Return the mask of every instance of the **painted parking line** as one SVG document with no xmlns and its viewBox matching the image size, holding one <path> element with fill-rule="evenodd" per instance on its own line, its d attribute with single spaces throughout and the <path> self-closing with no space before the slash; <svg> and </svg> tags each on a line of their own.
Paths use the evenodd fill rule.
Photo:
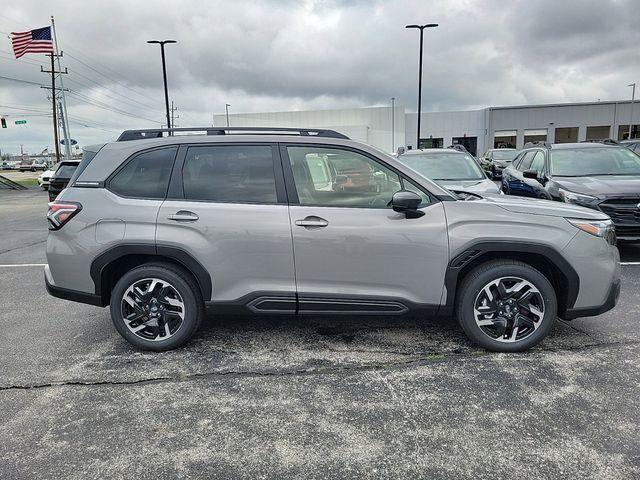
<svg viewBox="0 0 640 480">
<path fill-rule="evenodd" d="M 623 266 L 635 266 L 640 265 L 640 262 L 639 262 L 633 261 L 635 262 L 621 262 L 619 263 Z"/>
<path fill-rule="evenodd" d="M 32 263 L 30 264 L 0 264 L 0 268 L 7 268 L 28 267 L 43 267 L 47 265 L 48 264 L 41 263 L 43 264 L 37 263 Z"/>
</svg>

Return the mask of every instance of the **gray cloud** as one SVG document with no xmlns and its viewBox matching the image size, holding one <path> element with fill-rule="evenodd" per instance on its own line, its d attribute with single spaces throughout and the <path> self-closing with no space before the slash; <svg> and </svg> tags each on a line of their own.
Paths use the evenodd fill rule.
<svg viewBox="0 0 640 480">
<path fill-rule="evenodd" d="M 70 70 L 66 86 L 72 90 L 69 100 L 72 134 L 83 144 L 109 140 L 124 128 L 158 126 L 164 119 L 159 49 L 145 43 L 150 38 L 174 38 L 180 43 L 167 47 L 171 97 L 179 108 L 180 125 L 208 124 L 213 112 L 220 113 L 229 102 L 235 112 L 351 107 L 387 104 L 391 95 L 410 109 L 415 109 L 417 72 L 417 32 L 404 29 L 405 23 L 438 22 L 441 27 L 425 33 L 424 109 L 449 110 L 511 104 L 627 98 L 629 94 L 628 83 L 639 80 L 640 11 L 631 0 L 537 1 L 448 1 L 444 0 L 372 1 L 168 1 L 59 1 L 14 3 L 0 12 L 0 33 L 46 25 L 50 14 L 55 15 L 65 64 Z M 0 105 L 15 106 L 18 110 L 0 106 L 0 114 L 38 115 L 50 108 L 44 89 L 0 79 Z M 0 132 L 0 150 L 17 152 L 20 142 L 33 151 L 52 145 L 50 118 L 29 115 L 27 128 L 14 127 Z M 10 42 L 4 34 L 0 39 L 0 75 L 47 83 L 47 76 L 39 72 L 38 62 L 45 64 L 43 55 L 25 56 L 25 63 L 9 60 Z"/>
</svg>

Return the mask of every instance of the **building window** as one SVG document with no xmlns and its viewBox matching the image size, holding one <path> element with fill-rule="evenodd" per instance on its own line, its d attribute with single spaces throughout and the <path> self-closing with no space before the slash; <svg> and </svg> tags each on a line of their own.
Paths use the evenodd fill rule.
<svg viewBox="0 0 640 480">
<path fill-rule="evenodd" d="M 530 129 L 524 131 L 524 140 L 525 146 L 529 142 L 534 142 L 538 141 L 543 142 L 547 140 L 547 128 L 543 129 Z"/>
<path fill-rule="evenodd" d="M 470 153 L 475 157 L 477 153 L 477 137 L 469 137 L 463 136 L 465 137 L 452 137 L 452 145 L 462 145 Z"/>
<path fill-rule="evenodd" d="M 586 130 L 586 140 L 599 140 L 606 139 L 610 137 L 610 126 L 588 126 Z"/>
<path fill-rule="evenodd" d="M 625 125 L 620 125 L 618 131 L 618 140 L 626 140 L 630 138 L 628 134 L 629 130 L 629 124 Z M 640 125 L 632 125 L 632 134 L 631 138 L 636 139 L 640 138 Z"/>
<path fill-rule="evenodd" d="M 493 148 L 516 148 L 517 134 L 517 130 L 504 130 L 500 131 L 494 131 L 494 144 Z"/>
<path fill-rule="evenodd" d="M 574 143 L 578 142 L 578 127 L 559 127 L 555 129 L 555 143 Z"/>
<path fill-rule="evenodd" d="M 419 149 L 428 148 L 443 148 L 443 138 L 435 138 L 432 137 L 428 138 L 421 138 L 420 141 Z"/>
</svg>

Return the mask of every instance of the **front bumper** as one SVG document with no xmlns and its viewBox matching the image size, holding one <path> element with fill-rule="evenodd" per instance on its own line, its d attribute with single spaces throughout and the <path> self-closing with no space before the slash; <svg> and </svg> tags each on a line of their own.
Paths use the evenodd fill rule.
<svg viewBox="0 0 640 480">
<path fill-rule="evenodd" d="M 569 320 L 581 317 L 597 316 L 614 308 L 619 298 L 621 287 L 620 279 L 611 284 L 606 300 L 602 305 L 592 307 L 567 309 L 563 317 L 565 320 Z"/>
</svg>

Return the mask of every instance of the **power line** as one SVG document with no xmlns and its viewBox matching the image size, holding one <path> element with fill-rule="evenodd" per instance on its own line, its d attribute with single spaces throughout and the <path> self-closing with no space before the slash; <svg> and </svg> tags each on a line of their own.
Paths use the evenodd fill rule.
<svg viewBox="0 0 640 480">
<path fill-rule="evenodd" d="M 30 84 L 39 86 L 43 86 L 43 84 L 31 81 L 20 79 L 18 79 L 11 77 L 4 76 L 0 75 L 0 78 L 7 80 L 13 81 L 21 83 Z"/>
<path fill-rule="evenodd" d="M 155 123 L 161 123 L 160 121 L 148 118 L 114 107 L 108 105 L 104 103 L 97 100 L 91 98 L 74 90 L 70 90 L 69 95 L 85 102 L 103 109 L 108 110 L 124 115 L 131 117 L 148 121 Z"/>
</svg>

